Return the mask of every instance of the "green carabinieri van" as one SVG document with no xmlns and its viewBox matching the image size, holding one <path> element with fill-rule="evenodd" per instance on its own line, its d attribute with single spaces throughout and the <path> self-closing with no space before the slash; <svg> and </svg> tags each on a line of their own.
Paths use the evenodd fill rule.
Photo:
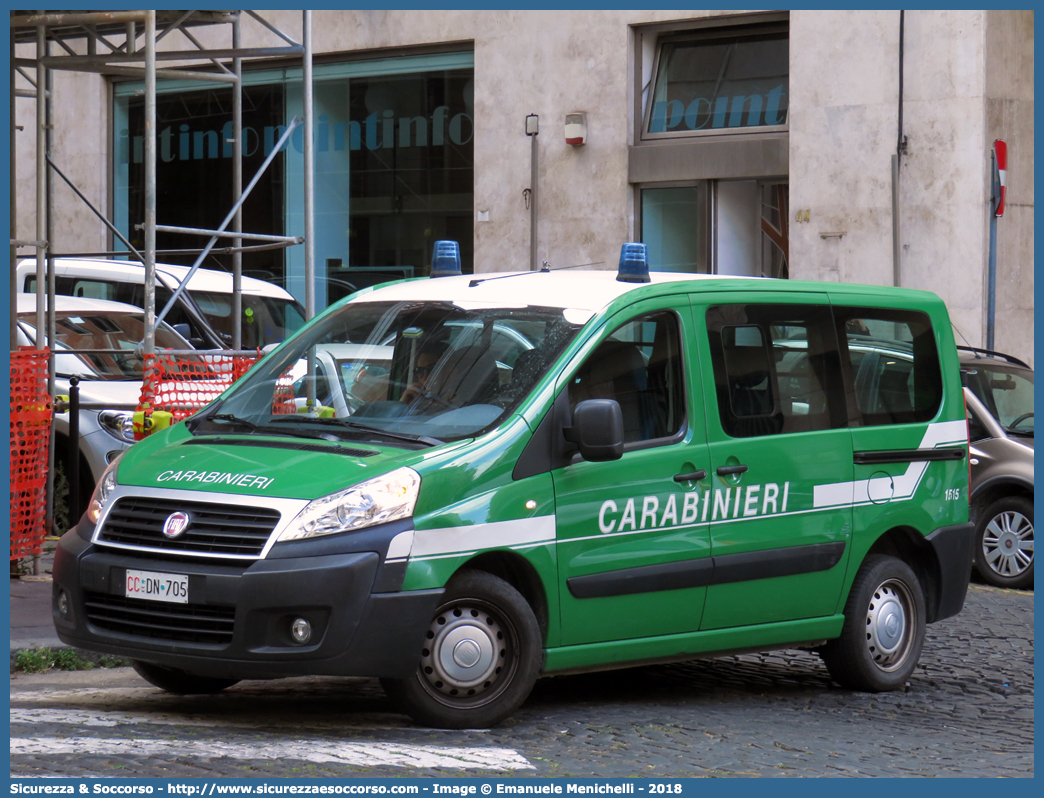
<svg viewBox="0 0 1044 798">
<path fill-rule="evenodd" d="M 565 270 L 413 279 L 357 293 L 320 314 L 195 417 L 139 442 L 107 470 L 80 524 L 61 539 L 54 566 L 54 621 L 64 643 L 131 658 L 146 681 L 175 693 L 214 692 L 243 679 L 322 674 L 378 677 L 389 695 L 421 724 L 455 728 L 493 725 L 521 706 L 538 677 L 743 651 L 817 648 L 836 682 L 851 689 L 878 691 L 903 687 L 918 662 L 927 624 L 952 616 L 963 607 L 972 559 L 966 424 L 957 355 L 945 306 L 932 292 L 877 287 L 647 272 L 642 245 L 625 245 L 620 272 Z"/>
</svg>

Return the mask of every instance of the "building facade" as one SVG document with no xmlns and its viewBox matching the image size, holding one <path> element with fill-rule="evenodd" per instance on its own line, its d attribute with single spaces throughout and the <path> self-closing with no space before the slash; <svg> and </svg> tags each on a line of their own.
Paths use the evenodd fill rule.
<svg viewBox="0 0 1044 798">
<path fill-rule="evenodd" d="M 313 17 L 316 178 L 316 258 L 319 306 L 357 272 L 425 275 L 435 239 L 459 239 L 466 271 L 526 270 L 532 262 L 614 269 L 623 241 L 644 240 L 654 269 L 908 286 L 936 291 L 946 300 L 960 339 L 978 347 L 986 344 L 991 150 L 995 138 L 1008 143 L 1005 214 L 997 223 L 996 348 L 1033 361 L 1033 11 L 906 11 L 895 11 L 315 11 Z M 65 72 L 56 74 L 55 161 L 133 242 L 142 211 L 142 87 L 124 79 Z M 159 223 L 214 228 L 231 206 L 230 90 L 207 84 L 158 82 Z M 301 106 L 300 64 L 252 63 L 244 83 L 244 173 L 249 179 Z M 300 128 L 245 206 L 245 230 L 293 234 L 303 231 Z M 57 187 L 54 242 L 58 252 L 110 249 L 112 238 L 64 186 Z M 19 233 L 33 238 L 33 102 L 18 101 Z M 303 253 L 294 250 L 245 256 L 244 270 L 303 294 Z M 274 35 L 250 18 L 243 22 L 243 46 L 271 45 Z M 264 16 L 289 33 L 300 31 L 300 14 L 267 11 Z M 566 116 L 583 114 L 583 144 L 566 134 Z M 208 46 L 228 47 L 215 30 L 195 34 Z M 196 242 L 160 235 L 159 248 L 193 246 Z M 536 143 L 525 132 L 530 115 L 538 116 Z M 535 201 L 535 252 L 530 250 Z"/>
</svg>

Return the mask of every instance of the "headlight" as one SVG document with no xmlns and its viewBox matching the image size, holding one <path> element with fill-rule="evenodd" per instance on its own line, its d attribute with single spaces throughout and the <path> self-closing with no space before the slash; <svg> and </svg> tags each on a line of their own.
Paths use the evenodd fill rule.
<svg viewBox="0 0 1044 798">
<path fill-rule="evenodd" d="M 108 410 L 102 410 L 98 416 L 99 425 L 108 433 L 120 441 L 132 444 L 136 442 L 133 431 L 133 416 L 131 412 Z"/>
<path fill-rule="evenodd" d="M 121 457 L 117 457 L 104 471 L 93 493 L 87 512 L 87 516 L 92 523 L 97 524 L 112 492 L 117 485 L 117 468 Z"/>
<path fill-rule="evenodd" d="M 420 476 L 410 468 L 401 468 L 350 488 L 310 502 L 279 536 L 278 541 L 298 540 L 359 529 L 409 517 L 413 514 L 421 481 Z"/>
</svg>

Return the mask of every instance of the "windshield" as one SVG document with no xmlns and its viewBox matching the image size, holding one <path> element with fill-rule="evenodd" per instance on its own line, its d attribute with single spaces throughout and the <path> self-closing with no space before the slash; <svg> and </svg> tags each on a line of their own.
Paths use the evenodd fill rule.
<svg viewBox="0 0 1044 798">
<path fill-rule="evenodd" d="M 238 382 L 229 396 L 207 414 L 206 419 L 224 418 L 196 425 L 195 432 L 228 432 L 227 423 L 239 422 L 248 428 L 315 429 L 348 437 L 395 442 L 391 435 L 372 437 L 374 432 L 421 440 L 421 444 L 466 438 L 494 428 L 522 402 L 581 327 L 565 320 L 561 308 L 531 307 L 466 309 L 450 303 L 422 302 L 351 302 L 316 323 L 293 343 L 267 357 Z M 314 379 L 308 379 L 307 359 L 314 359 Z"/>
<path fill-rule="evenodd" d="M 134 351 L 145 337 L 144 314 L 98 311 L 56 313 L 55 372 L 60 376 L 75 376 L 91 380 L 141 380 L 143 376 L 143 361 Z M 171 349 L 184 350 L 192 347 L 166 324 L 159 324 L 155 331 L 155 350 Z M 28 336 L 36 341 L 35 314 L 19 315 L 19 321 Z M 71 350 L 122 350 L 108 354 L 68 354 Z"/>
<path fill-rule="evenodd" d="M 962 365 L 962 381 L 980 400 L 1009 434 L 1034 436 L 1033 408 L 1034 403 L 1033 371 L 1016 366 L 989 362 L 975 362 Z"/>
<path fill-rule="evenodd" d="M 296 300 L 283 298 L 242 294 L 242 348 L 254 349 L 281 342 L 291 334 L 304 325 L 304 317 Z M 231 343 L 234 331 L 233 304 L 233 295 L 229 293 L 190 290 L 189 293 L 211 327 L 225 340 Z"/>
</svg>

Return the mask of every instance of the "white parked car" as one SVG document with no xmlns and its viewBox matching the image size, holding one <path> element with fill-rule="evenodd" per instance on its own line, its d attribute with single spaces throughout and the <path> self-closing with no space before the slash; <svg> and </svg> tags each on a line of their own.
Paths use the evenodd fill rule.
<svg viewBox="0 0 1044 798">
<path fill-rule="evenodd" d="M 233 277 L 231 273 L 200 268 L 193 276 L 186 290 L 164 319 L 198 349 L 230 349 L 233 341 Z M 139 262 L 60 258 L 55 261 L 56 294 L 116 301 L 144 308 L 145 269 Z M 244 276 L 242 280 L 243 321 L 242 328 L 242 347 L 248 350 L 281 342 L 304 323 L 304 309 L 286 290 L 267 282 Z M 156 264 L 156 314 L 164 308 L 176 288 L 189 272 L 188 267 L 164 264 Z M 29 293 L 36 292 L 36 262 L 32 257 L 18 264 L 18 290 Z"/>
<path fill-rule="evenodd" d="M 143 372 L 142 358 L 134 352 L 144 337 L 144 314 L 138 307 L 103 300 L 56 296 L 55 394 L 68 396 L 71 376 L 79 376 L 79 396 L 82 403 L 110 403 L 116 407 L 136 405 L 140 397 Z M 82 409 L 79 414 L 80 479 L 79 508 L 85 509 L 97 480 L 110 462 L 133 443 L 132 411 L 112 409 Z M 36 294 L 19 294 L 17 298 L 17 337 L 19 346 L 34 346 L 36 342 Z M 56 463 L 67 463 L 69 447 L 69 412 L 54 416 Z M 157 351 L 164 349 L 190 349 L 188 342 L 165 323 L 156 326 L 155 338 Z M 77 350 L 124 349 L 126 354 L 77 354 Z"/>
</svg>

